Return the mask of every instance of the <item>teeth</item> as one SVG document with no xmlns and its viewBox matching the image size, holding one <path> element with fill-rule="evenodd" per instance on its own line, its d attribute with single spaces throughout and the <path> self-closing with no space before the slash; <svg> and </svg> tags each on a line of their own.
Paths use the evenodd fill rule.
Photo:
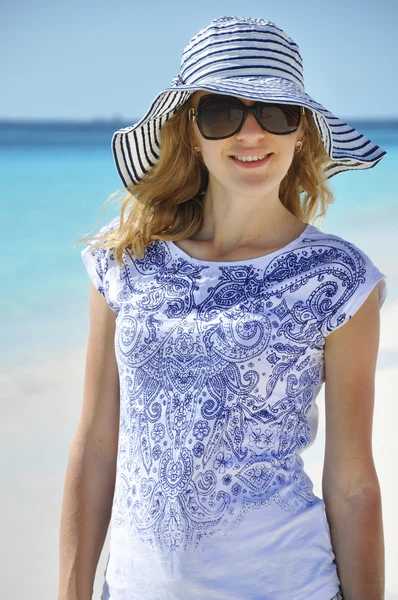
<svg viewBox="0 0 398 600">
<path fill-rule="evenodd" d="M 260 156 L 234 156 L 233 158 L 244 162 L 248 162 L 261 160 L 267 156 L 268 155 L 264 155 Z"/>
</svg>

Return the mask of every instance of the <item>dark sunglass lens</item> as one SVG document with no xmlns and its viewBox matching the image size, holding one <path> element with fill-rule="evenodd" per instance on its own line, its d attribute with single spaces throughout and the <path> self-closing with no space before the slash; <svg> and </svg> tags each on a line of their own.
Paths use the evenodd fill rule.
<svg viewBox="0 0 398 600">
<path fill-rule="evenodd" d="M 225 98 L 218 96 L 209 95 L 201 98 L 198 105 L 198 113 L 201 127 L 205 135 L 210 138 L 222 138 L 230 135 L 238 129 L 242 119 L 243 111 L 238 102 L 233 99 Z"/>
<path fill-rule="evenodd" d="M 260 121 L 266 130 L 273 133 L 287 133 L 295 131 L 298 127 L 300 123 L 301 108 L 296 105 L 275 105 L 259 103 L 258 106 L 258 113 Z"/>
</svg>

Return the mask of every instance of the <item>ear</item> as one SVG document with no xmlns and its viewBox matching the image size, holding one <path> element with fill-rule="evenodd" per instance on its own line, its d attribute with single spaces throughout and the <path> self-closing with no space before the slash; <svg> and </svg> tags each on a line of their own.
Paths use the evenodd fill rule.
<svg viewBox="0 0 398 600">
<path fill-rule="evenodd" d="M 306 128 L 307 122 L 306 113 L 305 113 L 301 115 L 301 119 L 299 127 L 296 133 L 297 135 L 297 140 L 303 140 Z"/>
</svg>

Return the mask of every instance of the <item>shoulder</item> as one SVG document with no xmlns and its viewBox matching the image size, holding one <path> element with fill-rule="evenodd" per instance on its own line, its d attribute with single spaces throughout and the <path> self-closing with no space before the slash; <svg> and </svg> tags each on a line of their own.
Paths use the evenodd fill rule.
<svg viewBox="0 0 398 600">
<path fill-rule="evenodd" d="M 379 305 L 381 307 L 387 295 L 386 275 L 380 271 L 367 252 L 352 241 L 336 234 L 321 231 L 317 228 L 313 228 L 304 240 L 309 261 L 309 269 L 313 269 L 317 272 L 319 285 L 316 290 L 322 293 L 322 308 L 329 315 L 324 324 L 324 334 L 327 335 L 347 322 L 359 309 L 376 286 Z"/>
<path fill-rule="evenodd" d="M 109 239 L 113 241 L 112 238 L 105 238 L 105 235 L 111 234 L 113 231 L 117 231 L 119 227 L 120 219 L 119 217 L 115 217 L 102 226 L 96 234 L 91 237 L 87 245 L 81 252 L 84 261 L 90 260 L 95 262 L 97 270 L 104 271 L 106 272 L 110 266 L 110 264 L 115 262 L 114 251 L 113 244 L 109 245 Z"/>
<path fill-rule="evenodd" d="M 112 243 L 104 248 L 104 242 L 108 242 L 108 239 L 104 239 L 103 235 L 118 230 L 120 220 L 118 216 L 109 221 L 92 237 L 87 245 L 81 251 L 81 258 L 92 283 L 99 292 L 103 295 L 114 312 L 118 312 L 120 307 L 118 296 L 120 289 L 121 269 L 116 260 L 114 249 Z"/>
<path fill-rule="evenodd" d="M 319 256 L 320 262 L 330 267 L 330 274 L 337 275 L 340 273 L 340 277 L 344 280 L 344 275 L 349 278 L 345 284 L 351 283 L 351 286 L 364 282 L 367 278 L 377 276 L 380 272 L 370 256 L 366 251 L 351 240 L 330 232 L 324 232 L 315 227 L 313 227 L 303 241 L 313 257 Z"/>
<path fill-rule="evenodd" d="M 322 231 L 313 225 L 304 239 L 310 246 L 312 241 L 315 244 L 321 244 L 327 247 L 335 248 L 343 252 L 346 252 L 354 255 L 358 254 L 363 258 L 369 258 L 365 252 L 356 244 L 351 240 L 331 232 L 326 232 Z"/>
<path fill-rule="evenodd" d="M 115 255 L 115 247 L 119 241 L 120 215 L 112 219 L 99 230 L 99 241 L 102 234 L 112 234 L 110 247 L 104 248 L 99 247 L 98 257 L 101 258 L 107 269 L 112 269 L 120 271 L 119 278 L 124 281 L 128 281 L 132 282 L 142 278 L 142 276 L 153 276 L 161 273 L 173 259 L 169 248 L 164 241 L 157 239 L 150 242 L 145 246 L 143 255 L 140 259 L 134 254 L 131 248 L 123 248 L 122 258 L 123 264 L 119 265 L 116 260 Z"/>
<path fill-rule="evenodd" d="M 120 216 L 116 216 L 106 223 L 99 231 L 99 233 L 109 233 L 113 231 L 117 231 L 119 229 L 120 225 Z"/>
</svg>

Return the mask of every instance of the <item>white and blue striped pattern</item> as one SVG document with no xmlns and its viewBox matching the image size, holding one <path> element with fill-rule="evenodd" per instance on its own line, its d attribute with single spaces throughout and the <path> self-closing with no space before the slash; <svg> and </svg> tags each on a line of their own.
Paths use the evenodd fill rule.
<svg viewBox="0 0 398 600">
<path fill-rule="evenodd" d="M 302 62 L 298 46 L 281 30 L 271 23 L 257 19 L 240 19 L 227 17 L 213 21 L 210 25 L 194 36 L 183 52 L 181 64 L 181 78 L 188 84 L 203 83 L 209 75 L 212 80 L 216 78 L 263 77 L 274 77 L 286 79 L 304 89 Z"/>
<path fill-rule="evenodd" d="M 325 171 L 327 178 L 347 170 L 371 168 L 381 160 L 386 152 L 352 127 L 335 116 L 305 92 L 302 60 L 298 46 L 277 26 L 267 20 L 239 17 L 222 17 L 213 21 L 193 37 L 183 52 L 180 75 L 174 78 L 170 86 L 156 97 L 146 114 L 136 125 L 117 130 L 112 138 L 112 150 L 118 172 L 126 188 L 135 184 L 155 165 L 159 158 L 160 146 L 160 128 L 196 90 L 203 90 L 250 99 L 283 103 L 299 104 L 311 110 L 325 148 L 332 161 Z"/>
</svg>

